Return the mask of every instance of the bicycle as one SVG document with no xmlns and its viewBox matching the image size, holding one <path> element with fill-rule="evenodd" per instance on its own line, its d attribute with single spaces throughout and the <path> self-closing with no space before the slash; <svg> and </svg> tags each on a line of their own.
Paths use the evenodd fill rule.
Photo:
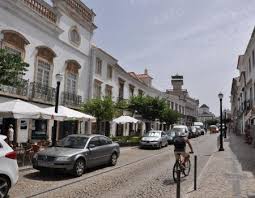
<svg viewBox="0 0 255 198">
<path fill-rule="evenodd" d="M 186 160 L 185 164 L 183 164 L 181 156 L 181 153 L 177 153 L 178 157 L 176 160 L 176 161 L 173 168 L 173 177 L 175 182 L 177 182 L 177 174 L 179 170 L 184 176 L 188 176 L 190 172 L 191 166 L 190 158 L 186 159 Z M 189 152 L 192 153 L 194 152 Z"/>
</svg>

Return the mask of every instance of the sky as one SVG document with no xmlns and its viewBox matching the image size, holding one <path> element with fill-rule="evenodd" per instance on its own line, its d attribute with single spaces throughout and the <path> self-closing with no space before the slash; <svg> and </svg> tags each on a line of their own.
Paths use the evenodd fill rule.
<svg viewBox="0 0 255 198">
<path fill-rule="evenodd" d="M 120 64 L 125 70 L 139 73 L 143 73 L 145 68 L 149 69 L 149 74 L 154 78 L 153 83 L 154 87 L 163 90 L 171 88 L 171 76 L 177 74 L 184 75 L 184 89 L 188 89 L 190 96 L 200 100 L 200 105 L 207 104 L 212 112 L 219 116 L 219 105 L 218 92 L 224 93 L 223 108 L 230 108 L 230 95 L 232 79 L 238 75 L 236 68 L 238 55 L 244 53 L 254 26 L 255 18 L 255 0 L 215 0 L 211 1 L 207 0 L 153 0 L 82 0 L 89 8 L 93 9 L 96 14 L 95 23 L 98 27 L 95 31 L 93 42 L 99 47 L 105 50 L 118 60 Z"/>
</svg>

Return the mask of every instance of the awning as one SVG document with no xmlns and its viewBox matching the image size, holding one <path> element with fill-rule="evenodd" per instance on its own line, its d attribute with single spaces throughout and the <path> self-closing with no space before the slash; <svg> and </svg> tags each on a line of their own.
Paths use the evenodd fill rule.
<svg viewBox="0 0 255 198">
<path fill-rule="evenodd" d="M 17 99 L 18 100 L 7 101 L 9 102 L 0 103 L 0 117 L 6 118 L 25 119 L 40 119 L 38 118 L 47 119 L 51 119 L 51 115 L 43 110 L 43 109 L 37 106 L 27 102 Z"/>
<path fill-rule="evenodd" d="M 90 115 L 82 113 L 78 111 L 76 111 L 72 109 L 62 106 L 58 106 L 58 113 L 55 113 L 55 107 L 43 108 L 44 112 L 47 112 L 52 115 L 52 119 L 61 121 L 70 120 L 96 120 L 96 118 Z"/>
<path fill-rule="evenodd" d="M 121 116 L 117 118 L 112 121 L 118 124 L 133 123 L 135 123 L 140 122 L 140 121 L 132 117 L 128 116 Z"/>
</svg>

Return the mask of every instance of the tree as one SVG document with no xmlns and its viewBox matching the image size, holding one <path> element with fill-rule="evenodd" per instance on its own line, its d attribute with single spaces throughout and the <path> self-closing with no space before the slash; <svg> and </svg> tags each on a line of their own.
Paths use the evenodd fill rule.
<svg viewBox="0 0 255 198">
<path fill-rule="evenodd" d="M 99 134 L 100 126 L 100 122 L 103 121 L 110 121 L 113 119 L 115 111 L 115 104 L 110 97 L 105 97 L 102 99 L 98 98 L 94 99 L 92 99 L 82 105 L 81 109 L 84 113 L 88 113 L 96 117 L 97 121 L 97 131 Z"/>
<path fill-rule="evenodd" d="M 18 86 L 22 84 L 23 80 L 22 82 L 21 76 L 23 76 L 27 70 L 27 68 L 30 65 L 22 61 L 21 57 L 19 55 L 8 53 L 8 51 L 4 49 L 0 49 L 0 84 L 7 85 L 14 85 Z"/>
<path fill-rule="evenodd" d="M 161 120 L 162 122 L 166 122 L 166 125 L 169 126 L 177 122 L 179 117 L 180 117 L 180 114 L 178 112 L 174 111 L 168 107 L 166 108 L 165 108 L 161 115 L 160 121 Z"/>
<path fill-rule="evenodd" d="M 166 103 L 164 99 L 161 99 L 157 97 L 155 98 L 148 96 L 135 96 L 130 99 L 128 107 L 129 110 L 134 113 L 135 111 L 139 114 L 145 119 L 153 121 L 156 119 L 159 119 L 161 116 L 161 114 L 166 107 Z"/>
<path fill-rule="evenodd" d="M 205 122 L 207 126 L 214 125 L 216 125 L 218 122 L 218 120 L 214 119 L 209 119 L 211 120 L 206 120 Z"/>
</svg>

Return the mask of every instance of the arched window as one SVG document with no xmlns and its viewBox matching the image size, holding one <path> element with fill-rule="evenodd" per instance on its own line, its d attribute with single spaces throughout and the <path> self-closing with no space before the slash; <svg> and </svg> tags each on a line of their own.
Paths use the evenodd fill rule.
<svg viewBox="0 0 255 198">
<path fill-rule="evenodd" d="M 69 38 L 72 44 L 76 44 L 74 45 L 79 46 L 81 41 L 80 35 L 77 28 L 76 27 L 72 27 L 70 30 L 69 34 Z"/>
<path fill-rule="evenodd" d="M 1 32 L 3 35 L 2 48 L 6 49 L 9 53 L 15 54 L 19 55 L 24 61 L 25 55 L 25 46 L 29 44 L 29 41 L 21 34 L 15 31 L 9 30 L 4 30 Z"/>
<path fill-rule="evenodd" d="M 67 66 L 66 64 L 65 81 L 65 92 L 72 94 L 77 94 L 78 84 L 79 70 L 81 66 L 80 66 L 78 62 L 73 60 L 68 60 L 70 61 L 66 61 Z"/>
<path fill-rule="evenodd" d="M 36 64 L 36 68 L 35 81 L 39 84 L 45 86 L 51 86 L 52 79 L 53 65 L 53 60 L 56 55 L 50 48 L 42 46 L 43 47 L 37 47 L 38 53 L 37 52 Z"/>
</svg>

